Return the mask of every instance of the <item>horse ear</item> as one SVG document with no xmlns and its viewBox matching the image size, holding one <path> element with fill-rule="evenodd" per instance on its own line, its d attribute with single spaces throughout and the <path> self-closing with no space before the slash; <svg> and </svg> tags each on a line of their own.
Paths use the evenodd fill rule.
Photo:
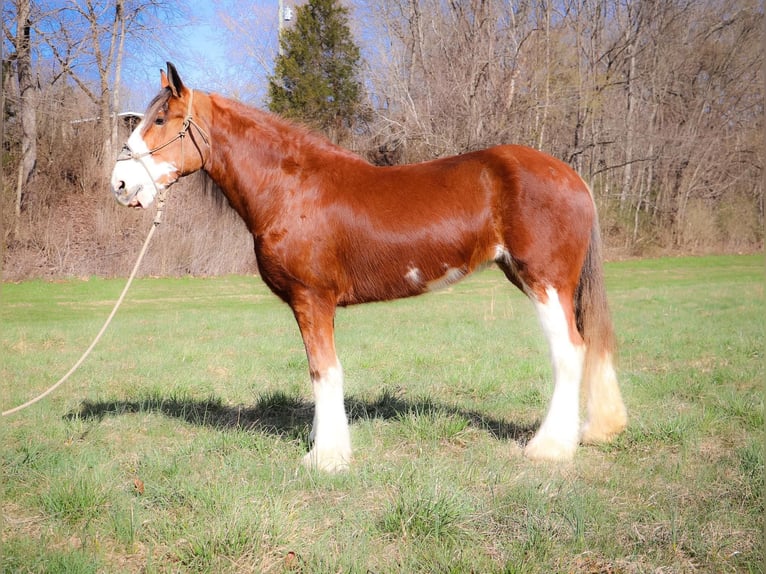
<svg viewBox="0 0 766 574">
<path fill-rule="evenodd" d="M 185 88 L 175 67 L 171 62 L 167 62 L 167 74 L 162 73 L 162 87 L 170 87 L 172 95 L 178 98 Z"/>
</svg>

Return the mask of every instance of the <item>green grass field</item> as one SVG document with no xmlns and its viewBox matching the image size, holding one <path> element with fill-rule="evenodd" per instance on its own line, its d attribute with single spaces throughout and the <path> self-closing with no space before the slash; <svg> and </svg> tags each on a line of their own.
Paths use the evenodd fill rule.
<svg viewBox="0 0 766 574">
<path fill-rule="evenodd" d="M 629 427 L 612 445 L 580 448 L 573 463 L 560 465 L 527 461 L 519 451 L 543 416 L 552 388 L 547 351 L 531 305 L 492 268 L 448 290 L 420 298 L 339 310 L 336 341 L 344 368 L 355 458 L 351 472 L 337 477 L 313 474 L 300 467 L 313 414 L 305 355 L 292 314 L 255 277 L 138 280 L 106 336 L 80 370 L 53 396 L 21 413 L 0 420 L 0 495 L 2 499 L 2 572 L 325 572 L 688 573 L 763 572 L 764 504 L 763 500 L 764 262 L 761 256 L 663 259 L 608 264 L 607 283 L 620 344 L 619 371 L 630 418 Z M 69 369 L 99 329 L 124 283 L 94 279 L 56 283 L 3 284 L 0 306 L 0 406 L 4 411 L 43 391 Z"/>
</svg>

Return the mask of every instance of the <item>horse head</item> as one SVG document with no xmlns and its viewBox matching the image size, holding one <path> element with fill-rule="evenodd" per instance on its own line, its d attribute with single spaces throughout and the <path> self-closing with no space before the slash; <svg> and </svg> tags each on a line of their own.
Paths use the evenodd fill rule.
<svg viewBox="0 0 766 574">
<path fill-rule="evenodd" d="M 206 98 L 198 97 L 195 103 L 195 92 L 184 85 L 172 63 L 167 62 L 167 72 L 161 70 L 161 90 L 149 105 L 142 120 L 132 133 L 116 160 L 111 179 L 112 192 L 120 204 L 135 207 L 148 207 L 159 192 L 171 185 L 181 177 L 203 168 L 210 153 L 209 139 L 204 115 Z"/>
</svg>

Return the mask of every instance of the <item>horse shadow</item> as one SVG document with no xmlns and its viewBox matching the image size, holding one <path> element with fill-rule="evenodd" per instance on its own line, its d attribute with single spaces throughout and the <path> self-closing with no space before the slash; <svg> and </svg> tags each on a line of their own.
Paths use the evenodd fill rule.
<svg viewBox="0 0 766 574">
<path fill-rule="evenodd" d="M 136 413 L 157 413 L 195 425 L 225 430 L 239 430 L 264 433 L 308 442 L 308 436 L 313 419 L 314 404 L 302 398 L 278 391 L 263 394 L 250 406 L 225 404 L 219 397 L 210 397 L 202 400 L 184 395 L 165 395 L 155 392 L 129 400 L 86 401 L 63 417 L 69 420 L 101 421 L 106 418 Z M 350 423 L 372 419 L 398 420 L 411 416 L 452 416 L 464 418 L 470 426 L 488 433 L 498 440 L 515 441 L 522 446 L 529 442 L 540 423 L 521 425 L 488 416 L 474 410 L 468 410 L 424 398 L 411 399 L 402 397 L 394 391 L 384 389 L 376 398 L 345 397 L 345 405 Z"/>
</svg>

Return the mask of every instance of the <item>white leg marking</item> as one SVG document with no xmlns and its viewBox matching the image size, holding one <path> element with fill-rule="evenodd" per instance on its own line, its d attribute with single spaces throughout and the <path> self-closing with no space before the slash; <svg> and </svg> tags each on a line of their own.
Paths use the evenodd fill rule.
<svg viewBox="0 0 766 574">
<path fill-rule="evenodd" d="M 584 345 L 575 346 L 570 339 L 568 325 L 557 292 L 554 288 L 547 288 L 548 301 L 543 303 L 533 298 L 543 330 L 549 343 L 555 386 L 548 412 L 539 430 L 526 447 L 524 452 L 526 456 L 534 459 L 565 460 L 571 459 L 579 441 L 579 392 L 584 360 Z"/>
<path fill-rule="evenodd" d="M 351 459 L 351 445 L 349 428 L 344 406 L 343 395 L 343 374 L 341 366 L 337 365 L 326 370 L 318 379 L 312 381 L 315 401 L 314 424 L 309 438 L 313 440 L 313 447 L 303 460 L 307 467 L 328 472 L 337 472 L 347 470 Z"/>
</svg>

